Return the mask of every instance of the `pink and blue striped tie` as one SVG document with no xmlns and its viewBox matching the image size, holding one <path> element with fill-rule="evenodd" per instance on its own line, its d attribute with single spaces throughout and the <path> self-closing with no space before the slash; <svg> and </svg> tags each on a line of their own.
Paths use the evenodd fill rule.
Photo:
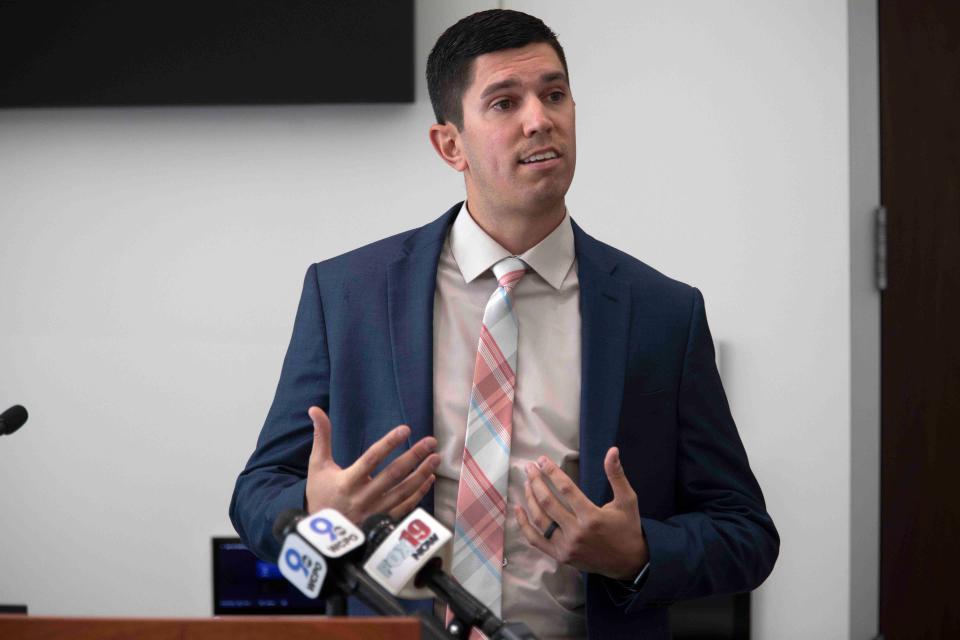
<svg viewBox="0 0 960 640">
<path fill-rule="evenodd" d="M 452 573 L 465 588 L 497 615 L 501 615 L 501 583 L 504 552 L 504 533 L 517 359 L 518 325 L 512 302 L 513 289 L 526 272 L 526 264 L 517 257 L 508 257 L 495 264 L 492 271 L 500 284 L 487 303 L 484 311 L 469 407 L 456 509 Z"/>
</svg>

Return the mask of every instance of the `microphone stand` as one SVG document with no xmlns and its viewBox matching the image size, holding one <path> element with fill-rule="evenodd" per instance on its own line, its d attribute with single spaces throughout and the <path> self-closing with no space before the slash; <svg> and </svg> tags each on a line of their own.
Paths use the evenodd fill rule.
<svg viewBox="0 0 960 640">
<path fill-rule="evenodd" d="M 354 595 L 370 607 L 382 615 L 407 617 L 408 613 L 401 605 L 372 578 L 362 570 L 349 563 L 342 563 L 339 567 L 342 571 L 334 571 L 335 584 L 341 594 Z M 422 637 L 426 639 L 448 640 L 452 637 L 440 622 L 431 615 L 419 611 L 416 615 L 422 623 Z"/>
<path fill-rule="evenodd" d="M 347 614 L 346 605 L 346 598 L 340 592 L 326 596 L 325 611 L 325 615 L 330 616 L 343 616 Z"/>
<path fill-rule="evenodd" d="M 438 595 L 439 599 L 447 604 L 453 614 L 450 624 L 445 627 L 448 637 L 468 640 L 472 627 L 477 626 L 489 640 L 538 640 L 524 623 L 504 623 L 453 578 L 442 571 L 442 561 L 438 558 L 432 558 L 420 569 L 414 578 L 414 585 L 419 588 L 426 587 Z M 373 550 L 381 546 L 396 527 L 396 523 L 386 514 L 374 514 L 365 520 L 362 527 L 367 539 L 367 559 L 373 554 Z M 364 573 L 366 579 L 373 580 Z"/>
<path fill-rule="evenodd" d="M 442 571 L 440 558 L 434 558 L 417 573 L 415 585 L 419 587 L 426 585 L 438 595 L 450 608 L 453 614 L 453 618 L 447 628 L 447 632 L 454 637 L 465 640 L 469 638 L 472 627 L 476 626 L 491 640 L 537 640 L 531 630 L 523 623 L 505 623 L 479 602 L 454 579 Z"/>
</svg>

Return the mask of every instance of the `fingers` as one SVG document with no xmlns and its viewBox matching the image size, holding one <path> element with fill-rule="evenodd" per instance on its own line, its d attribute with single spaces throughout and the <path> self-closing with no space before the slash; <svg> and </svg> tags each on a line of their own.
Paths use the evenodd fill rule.
<svg viewBox="0 0 960 640">
<path fill-rule="evenodd" d="M 541 535 L 549 525 L 552 519 L 547 515 L 532 492 L 529 479 L 525 482 L 524 489 L 527 507 L 530 512 L 528 520 L 535 530 L 539 531 Z"/>
<path fill-rule="evenodd" d="M 552 557 L 557 558 L 558 553 L 555 545 L 552 541 L 545 538 L 542 530 L 538 530 L 528 517 L 523 508 L 518 505 L 514 507 L 514 512 L 521 531 L 524 536 L 529 543 L 536 548 Z M 554 535 L 561 534 L 558 530 Z"/>
<path fill-rule="evenodd" d="M 331 423 L 326 413 L 320 407 L 313 406 L 308 409 L 308 414 L 313 423 L 313 442 L 308 464 L 311 468 L 321 466 L 331 459 Z"/>
<path fill-rule="evenodd" d="M 604 468 L 613 491 L 613 501 L 621 505 L 628 505 L 635 506 L 637 498 L 635 492 L 629 482 L 624 471 L 619 455 L 619 449 L 616 447 L 611 447 L 606 454 L 604 461 Z"/>
<path fill-rule="evenodd" d="M 527 463 L 527 480 L 524 486 L 527 505 L 533 523 L 543 532 L 553 520 L 557 521 L 561 528 L 574 526 L 577 517 L 561 504 L 544 480 L 537 465 L 533 463 Z"/>
<path fill-rule="evenodd" d="M 389 510 L 388 514 L 395 520 L 400 520 L 413 510 L 430 489 L 435 480 L 435 476 L 431 474 L 423 481 L 417 489 L 398 505 Z"/>
<path fill-rule="evenodd" d="M 399 482 L 388 488 L 382 496 L 380 511 L 384 511 L 392 508 L 403 501 L 414 492 L 429 478 L 435 478 L 434 473 L 440 463 L 440 455 L 433 453 L 427 456 L 414 471 L 410 473 Z M 375 481 L 386 475 L 386 469 L 373 480 Z"/>
<path fill-rule="evenodd" d="M 366 489 L 369 496 L 376 496 L 397 489 L 408 477 L 414 470 L 423 465 L 424 461 L 431 457 L 438 443 L 434 437 L 426 437 L 418 441 L 415 445 L 391 462 L 388 466 L 375 476 Z M 416 480 L 411 490 L 420 484 L 433 469 L 429 469 Z M 439 463 L 439 455 L 433 455 L 436 463 L 433 468 Z"/>
<path fill-rule="evenodd" d="M 356 462 L 345 470 L 353 482 L 365 481 L 382 461 L 398 446 L 407 441 L 410 433 L 409 427 L 405 425 L 400 425 L 389 432 L 373 444 L 358 458 Z"/>
<path fill-rule="evenodd" d="M 575 514 L 579 515 L 586 512 L 596 506 L 585 495 L 575 483 L 562 469 L 546 456 L 540 456 L 538 460 L 540 472 L 547 477 L 556 489 L 561 497 L 573 510 Z"/>
</svg>

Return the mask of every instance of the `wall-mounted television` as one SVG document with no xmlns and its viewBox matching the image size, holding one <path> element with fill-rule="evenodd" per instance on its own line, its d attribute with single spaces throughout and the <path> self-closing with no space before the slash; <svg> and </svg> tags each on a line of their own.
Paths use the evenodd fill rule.
<svg viewBox="0 0 960 640">
<path fill-rule="evenodd" d="M 75 0 L 66 3 L 47 0 L 0 0 L 0 107 L 277 104 L 411 102 L 414 98 L 414 0 Z"/>
</svg>

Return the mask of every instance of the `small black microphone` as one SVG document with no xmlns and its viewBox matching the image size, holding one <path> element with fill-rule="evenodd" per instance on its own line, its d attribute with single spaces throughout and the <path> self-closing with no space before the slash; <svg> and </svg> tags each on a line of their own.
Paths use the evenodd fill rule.
<svg viewBox="0 0 960 640">
<path fill-rule="evenodd" d="M 0 414 L 0 435 L 8 435 L 13 433 L 19 429 L 27 420 L 28 416 L 27 410 L 21 405 L 15 405 Z"/>
<path fill-rule="evenodd" d="M 476 627 L 492 640 L 537 640 L 535 636 L 524 623 L 506 623 L 495 615 L 492 611 L 460 585 L 456 579 L 443 571 L 441 558 L 434 555 L 414 576 L 414 586 L 427 588 L 451 608 L 454 618 L 447 630 L 452 635 L 458 638 L 469 638 L 471 628 Z M 375 514 L 370 516 L 362 523 L 361 527 L 367 539 L 367 560 L 382 545 L 396 528 L 396 522 L 387 514 Z M 440 548 L 432 548 L 433 555 L 438 552 Z"/>
</svg>

